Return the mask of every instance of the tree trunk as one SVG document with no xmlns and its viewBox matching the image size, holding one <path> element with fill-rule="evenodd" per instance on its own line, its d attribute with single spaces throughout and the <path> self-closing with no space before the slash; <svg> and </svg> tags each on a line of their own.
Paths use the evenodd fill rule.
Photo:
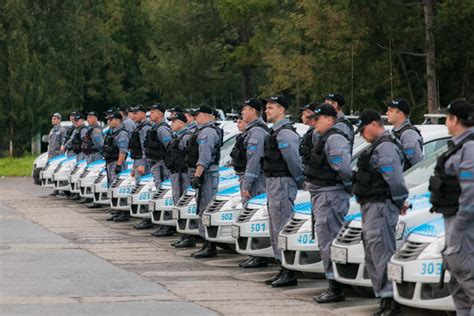
<svg viewBox="0 0 474 316">
<path fill-rule="evenodd" d="M 247 99 L 252 97 L 253 96 L 252 91 L 252 71 L 251 66 L 247 65 L 241 67 L 242 83 L 242 95 L 243 99 Z"/>
<path fill-rule="evenodd" d="M 435 57 L 435 43 L 433 31 L 433 0 L 423 0 L 423 4 L 425 24 L 425 40 L 426 62 L 427 96 L 426 95 L 428 109 L 428 113 L 438 113 L 438 100 L 436 72 Z"/>
</svg>

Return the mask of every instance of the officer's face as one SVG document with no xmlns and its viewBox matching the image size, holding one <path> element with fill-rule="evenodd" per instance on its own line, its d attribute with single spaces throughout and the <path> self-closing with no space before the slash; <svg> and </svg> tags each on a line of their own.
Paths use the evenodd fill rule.
<svg viewBox="0 0 474 316">
<path fill-rule="evenodd" d="M 134 113 L 134 120 L 135 122 L 139 122 L 145 120 L 146 118 L 146 113 L 142 111 L 139 111 Z"/>
<path fill-rule="evenodd" d="M 59 124 L 61 120 L 59 118 L 55 116 L 54 115 L 51 119 L 52 124 L 55 125 Z"/>
<path fill-rule="evenodd" d="M 334 125 L 334 121 L 332 117 L 328 116 L 321 115 L 313 120 L 314 122 L 314 127 L 317 132 L 322 135 L 323 135 Z"/>
<path fill-rule="evenodd" d="M 176 119 L 172 121 L 171 122 L 171 129 L 175 132 L 177 132 L 181 130 L 185 127 L 186 124 L 183 121 Z"/>
<path fill-rule="evenodd" d="M 307 117 L 313 114 L 314 112 L 308 109 L 304 109 L 306 110 L 302 111 L 301 116 L 302 123 L 306 125 L 311 125 L 311 120 Z"/>
<path fill-rule="evenodd" d="M 192 122 L 194 122 L 195 119 L 194 116 L 189 113 L 185 113 L 186 119 L 187 117 L 188 124 Z"/>
<path fill-rule="evenodd" d="M 388 107 L 388 109 L 386 113 L 387 117 L 389 123 L 394 124 L 395 124 L 401 121 L 402 119 L 402 112 L 396 108 Z"/>
<path fill-rule="evenodd" d="M 93 125 L 97 124 L 98 120 L 98 118 L 96 116 L 92 115 L 88 115 L 87 120 L 87 121 L 89 125 Z"/>
<path fill-rule="evenodd" d="M 154 121 L 158 121 L 161 120 L 162 116 L 162 112 L 156 109 L 154 109 L 150 111 L 150 120 Z"/>
<path fill-rule="evenodd" d="M 265 112 L 267 117 L 267 121 L 272 123 L 276 123 L 277 122 L 285 117 L 285 111 L 284 107 L 279 105 L 280 104 L 272 103 L 267 103 Z"/>
<path fill-rule="evenodd" d="M 108 123 L 111 128 L 115 128 L 119 126 L 121 121 L 118 119 L 111 118 L 113 119 L 108 119 Z"/>
<path fill-rule="evenodd" d="M 377 132 L 379 128 L 379 127 L 375 121 L 374 121 L 364 127 L 361 132 L 362 137 L 367 141 L 367 142 L 372 143 L 374 142 L 377 136 Z"/>
<path fill-rule="evenodd" d="M 253 107 L 249 106 L 244 106 L 241 112 L 242 118 L 246 123 L 249 123 L 256 119 L 257 115 L 257 113 L 255 109 Z"/>
<path fill-rule="evenodd" d="M 129 118 L 133 120 L 135 120 L 134 117 L 135 117 L 135 113 L 133 112 L 129 112 L 128 115 Z"/>
<path fill-rule="evenodd" d="M 237 122 L 237 124 L 238 130 L 242 132 L 245 131 L 246 127 L 247 127 L 247 123 L 242 119 L 238 119 Z"/>
<path fill-rule="evenodd" d="M 457 132 L 459 128 L 459 121 L 457 117 L 453 115 L 449 114 L 448 114 L 446 118 L 445 126 L 446 124 L 448 131 L 449 134 L 453 136 L 457 136 L 459 133 Z"/>
<path fill-rule="evenodd" d="M 196 123 L 200 125 L 205 124 L 209 122 L 213 119 L 213 116 L 210 114 L 205 113 L 201 112 L 199 112 L 196 117 Z"/>
</svg>

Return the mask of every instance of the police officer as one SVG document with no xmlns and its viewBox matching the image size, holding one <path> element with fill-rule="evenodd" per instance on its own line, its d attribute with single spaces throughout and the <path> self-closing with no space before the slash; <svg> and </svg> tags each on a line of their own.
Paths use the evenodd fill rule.
<svg viewBox="0 0 474 316">
<path fill-rule="evenodd" d="M 246 129 L 247 125 L 240 114 L 239 114 L 236 121 L 237 129 L 241 132 L 236 137 L 235 144 L 230 154 L 231 159 L 231 163 L 230 163 L 233 168 L 235 173 L 239 178 L 240 187 L 243 179 L 246 164 L 246 160 L 242 158 L 246 154 L 246 150 L 243 144 L 244 137 L 243 133 Z"/>
<path fill-rule="evenodd" d="M 445 222 L 446 244 L 443 252 L 443 266 L 450 271 L 451 278 L 449 282 L 449 288 L 455 304 L 457 315 L 465 316 L 474 315 L 474 105 L 469 103 L 464 99 L 455 99 L 447 108 L 447 114 L 446 125 L 450 134 L 454 137 L 448 144 L 448 150 L 439 157 L 435 168 L 435 172 L 430 181 L 432 211 L 443 214 Z"/>
<path fill-rule="evenodd" d="M 163 104 L 156 103 L 150 107 L 150 120 L 152 124 L 152 128 L 148 130 L 144 144 L 145 150 L 145 155 L 152 175 L 154 179 L 155 187 L 159 189 L 161 182 L 169 178 L 169 173 L 163 161 L 166 155 L 167 147 L 172 138 L 172 131 L 164 118 L 164 114 L 166 110 Z M 160 226 L 160 228 L 151 235 L 158 237 L 163 236 L 168 236 L 173 234 L 174 228 L 170 226 Z M 145 229 L 152 228 L 153 224 L 150 219 L 146 218 L 139 224 L 133 227 L 137 229 Z"/>
<path fill-rule="evenodd" d="M 68 157 L 75 155 L 75 154 L 72 150 L 72 137 L 75 130 L 74 121 L 74 117 L 76 113 L 75 111 L 74 111 L 70 113 L 69 118 L 69 119 L 72 124 L 70 127 L 66 128 L 66 133 L 64 138 L 63 139 L 60 149 L 62 153 L 66 153 Z M 65 146 L 68 145 L 67 147 Z"/>
<path fill-rule="evenodd" d="M 245 205 L 249 199 L 265 192 L 265 176 L 261 167 L 261 160 L 263 156 L 264 150 L 265 139 L 269 133 L 269 129 L 261 117 L 263 106 L 261 100 L 255 99 L 249 99 L 244 102 L 241 113 L 243 121 L 247 125 L 244 132 L 238 136 L 238 139 L 231 154 L 233 167 L 237 171 L 241 171 L 243 174 L 240 179 L 241 199 L 242 205 Z M 244 262 L 239 264 L 240 267 L 247 268 L 255 268 L 267 266 L 267 260 L 261 257 L 252 257 Z"/>
<path fill-rule="evenodd" d="M 120 108 L 120 112 L 123 118 L 122 123 L 123 127 L 127 132 L 129 135 L 130 137 L 135 129 L 136 125 L 133 119 L 132 120 L 133 113 L 129 112 L 130 111 L 130 107 L 124 109 Z"/>
<path fill-rule="evenodd" d="M 290 121 L 285 118 L 289 105 L 283 96 L 275 96 L 262 101 L 266 106 L 266 111 L 267 120 L 273 124 L 269 136 L 265 139 L 263 162 L 263 169 L 266 179 L 267 204 L 270 222 L 270 231 L 271 241 L 275 257 L 281 263 L 281 251 L 278 246 L 278 234 L 290 218 L 293 211 L 293 207 L 298 188 L 302 189 L 304 180 L 302 164 L 299 154 L 300 138 Z M 297 280 L 294 271 L 281 268 L 279 272 L 271 278 L 265 281 L 265 284 L 275 287 L 293 286 L 297 284 Z"/>
<path fill-rule="evenodd" d="M 388 120 L 393 126 L 392 133 L 402 144 L 404 157 L 405 157 L 404 170 L 406 170 L 413 166 L 424 158 L 423 151 L 423 140 L 420 132 L 416 127 L 412 125 L 409 119 L 410 111 L 410 107 L 408 101 L 402 98 L 398 98 L 387 103 L 388 109 L 386 113 Z"/>
<path fill-rule="evenodd" d="M 399 214 L 405 215 L 408 205 L 407 201 L 408 191 L 403 176 L 403 164 L 404 158 L 401 145 L 396 138 L 384 129 L 382 118 L 378 112 L 371 110 L 366 110 L 360 114 L 357 132 L 360 132 L 364 139 L 372 145 L 361 154 L 358 163 L 358 169 L 353 178 L 353 191 L 358 202 L 361 206 L 362 218 L 362 235 L 365 253 L 365 265 L 373 286 L 376 297 L 381 298 L 380 308 L 373 315 L 396 315 L 400 313 L 400 307 L 393 299 L 393 291 L 392 282 L 387 280 L 387 265 L 396 248 L 396 239 L 395 235 Z"/>
<path fill-rule="evenodd" d="M 106 162 L 107 178 L 109 188 L 119 173 L 126 169 L 126 160 L 129 144 L 129 136 L 122 123 L 122 114 L 118 110 L 107 116 L 107 118 L 110 129 L 105 138 L 104 143 L 103 155 Z"/>
<path fill-rule="evenodd" d="M 87 127 L 84 121 L 84 114 L 77 112 L 74 116 L 73 120 L 75 128 L 73 133 L 70 139 L 66 145 L 66 147 L 70 147 L 72 151 L 76 154 L 76 161 L 78 162 L 86 158 L 82 148 L 82 143 L 85 136 L 87 132 Z"/>
<path fill-rule="evenodd" d="M 214 111 L 210 106 L 202 105 L 196 112 L 196 118 L 197 128 L 189 140 L 189 144 L 186 151 L 186 156 L 185 161 L 189 169 L 195 170 L 190 184 L 196 191 L 197 213 L 199 216 L 198 224 L 200 237 L 205 238 L 205 232 L 202 223 L 202 214 L 211 202 L 218 190 L 219 178 L 219 171 L 220 149 L 222 145 L 223 131 L 216 125 Z M 204 241 L 202 248 L 197 252 L 191 255 L 195 258 L 205 258 L 212 257 L 217 255 L 216 246 L 213 242 Z"/>
<path fill-rule="evenodd" d="M 97 160 L 102 159 L 102 152 L 104 143 L 104 139 L 101 127 L 100 127 L 98 119 L 99 116 L 97 112 L 93 111 L 90 111 L 87 116 L 88 128 L 82 142 L 82 150 L 86 157 L 86 162 L 88 164 Z"/>
<path fill-rule="evenodd" d="M 351 141 L 351 148 L 354 141 L 354 131 L 353 127 L 351 123 L 345 116 L 343 112 L 343 108 L 345 104 L 345 100 L 344 96 L 340 93 L 329 93 L 321 95 L 325 103 L 331 104 L 336 110 L 338 114 L 337 119 L 336 127 L 342 130 Z"/>
<path fill-rule="evenodd" d="M 151 129 L 151 124 L 147 121 L 146 116 L 147 107 L 140 105 L 129 109 L 136 124 L 136 127 L 131 136 L 129 142 L 130 157 L 134 160 L 132 167 L 131 176 L 138 180 L 139 180 L 141 176 L 149 172 L 149 167 L 146 159 L 145 158 L 145 151 L 144 144 L 148 130 Z M 130 211 L 122 211 L 119 215 L 114 218 L 114 222 L 122 222 L 130 220 Z"/>
<path fill-rule="evenodd" d="M 335 127 L 337 120 L 337 112 L 332 105 L 324 103 L 319 106 L 309 118 L 314 120 L 315 131 L 320 135 L 320 139 L 312 148 L 309 161 L 305 165 L 304 174 L 306 178 L 306 189 L 311 193 L 312 210 L 315 221 L 315 229 L 326 278 L 330 287 L 324 292 L 313 299 L 319 303 L 329 303 L 343 301 L 345 298 L 342 285 L 335 281 L 332 267 L 330 250 L 332 242 L 336 237 L 344 222 L 344 218 L 349 208 L 349 200 L 351 196 L 352 184 L 351 152 L 351 140 L 340 129 Z"/>
<path fill-rule="evenodd" d="M 315 130 L 312 119 L 308 118 L 312 115 L 319 104 L 317 102 L 313 102 L 301 108 L 301 119 L 302 123 L 309 126 L 307 132 L 303 135 L 300 146 L 300 154 L 303 165 L 306 165 L 309 161 L 312 147 L 315 142 L 319 139 L 319 135 Z"/>
<path fill-rule="evenodd" d="M 61 154 L 61 145 L 65 139 L 66 133 L 65 128 L 61 126 L 61 122 L 62 116 L 58 113 L 54 113 L 51 118 L 51 120 L 53 127 L 50 132 L 48 136 L 48 159 L 52 158 Z"/>
</svg>

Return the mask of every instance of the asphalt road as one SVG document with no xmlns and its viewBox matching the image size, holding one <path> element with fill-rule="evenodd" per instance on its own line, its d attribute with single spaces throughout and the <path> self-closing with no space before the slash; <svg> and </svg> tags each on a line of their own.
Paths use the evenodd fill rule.
<svg viewBox="0 0 474 316">
<path fill-rule="evenodd" d="M 0 183 L 0 315 L 7 315 L 243 315 L 290 315 L 367 315 L 374 311 L 378 303 L 375 299 L 361 297 L 351 289 L 346 290 L 346 302 L 320 306 L 312 302 L 312 297 L 322 292 L 326 285 L 325 280 L 304 277 L 300 278 L 298 287 L 274 290 L 261 282 L 272 275 L 277 268 L 273 264 L 267 268 L 250 271 L 238 268 L 238 264 L 247 258 L 222 249 L 217 258 L 198 261 L 189 256 L 194 250 L 176 250 L 168 244 L 177 237 L 156 238 L 149 236 L 150 231 L 137 231 L 132 228 L 133 222 L 116 224 L 104 220 L 109 216 L 105 209 L 92 210 L 65 199 L 47 197 L 51 190 L 33 185 L 31 178 L 1 178 Z M 406 309 L 405 315 L 436 315 L 436 312 Z"/>
</svg>

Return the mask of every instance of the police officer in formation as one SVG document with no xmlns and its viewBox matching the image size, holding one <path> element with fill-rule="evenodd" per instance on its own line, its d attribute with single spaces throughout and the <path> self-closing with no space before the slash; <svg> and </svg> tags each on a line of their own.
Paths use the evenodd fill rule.
<svg viewBox="0 0 474 316">
<path fill-rule="evenodd" d="M 337 118 L 336 127 L 343 131 L 347 137 L 351 139 L 351 145 L 354 141 L 354 131 L 353 127 L 351 123 L 345 116 L 343 112 L 343 108 L 345 104 L 345 100 L 344 96 L 340 93 L 330 93 L 321 95 L 324 100 L 324 102 L 333 106 L 337 112 Z"/>
<path fill-rule="evenodd" d="M 454 138 L 448 144 L 448 150 L 439 157 L 435 169 L 434 175 L 430 180 L 432 211 L 443 214 L 445 222 L 445 247 L 442 253 L 443 257 L 443 268 L 449 270 L 451 277 L 448 285 L 455 304 L 457 315 L 463 316 L 474 315 L 474 105 L 463 99 L 456 99 L 448 105 L 446 123 L 449 133 Z"/>
<path fill-rule="evenodd" d="M 130 138 L 129 146 L 131 158 L 134 160 L 132 168 L 131 174 L 135 179 L 139 180 L 139 178 L 145 174 L 149 173 L 149 167 L 146 159 L 145 152 L 145 148 L 144 144 L 146 139 L 147 132 L 152 128 L 151 123 L 147 119 L 146 115 L 147 109 L 144 105 L 139 105 L 130 109 L 136 126 Z"/>
<path fill-rule="evenodd" d="M 423 139 L 420 132 L 416 127 L 412 125 L 409 119 L 410 111 L 410 107 L 408 101 L 402 98 L 398 98 L 387 103 L 388 109 L 386 113 L 388 120 L 393 126 L 392 133 L 400 142 L 403 149 L 403 153 L 405 157 L 404 170 L 408 169 L 416 164 L 424 158 L 423 151 Z"/>
<path fill-rule="evenodd" d="M 211 202 L 217 192 L 219 183 L 219 172 L 220 150 L 222 145 L 223 135 L 223 131 L 215 124 L 215 112 L 210 106 L 202 105 L 196 112 L 196 118 L 197 128 L 190 138 L 186 153 L 186 163 L 188 167 L 194 171 L 191 184 L 196 191 L 197 213 L 199 216 L 198 224 L 200 237 L 205 238 L 205 231 L 202 222 L 202 214 Z M 212 257 L 217 255 L 216 246 L 213 242 L 204 241 L 202 248 L 197 252 L 191 255 L 195 258 L 205 258 Z"/>
<path fill-rule="evenodd" d="M 313 145 L 319 138 L 319 134 L 315 130 L 313 124 L 313 120 L 309 118 L 313 113 L 314 115 L 314 110 L 318 107 L 318 103 L 314 102 L 307 105 L 301 108 L 301 112 L 300 114 L 302 123 L 310 127 L 308 129 L 301 139 L 300 150 L 300 154 L 303 165 L 305 165 L 309 162 L 311 151 Z"/>
<path fill-rule="evenodd" d="M 66 129 L 61 126 L 61 122 L 62 116 L 58 113 L 54 113 L 51 118 L 51 120 L 53 127 L 48 135 L 48 159 L 55 157 L 61 154 L 61 146 L 66 136 Z"/>
<path fill-rule="evenodd" d="M 103 154 L 106 163 L 107 181 L 109 188 L 119 173 L 126 169 L 126 161 L 129 145 L 129 136 L 122 122 L 122 115 L 120 112 L 116 111 L 107 115 L 108 124 L 110 128 L 109 132 L 105 136 Z"/>
<path fill-rule="evenodd" d="M 267 120 L 273 124 L 270 133 L 266 138 L 264 148 L 263 165 L 263 169 L 266 179 L 266 189 L 267 195 L 271 242 L 274 252 L 275 257 L 281 264 L 282 254 L 278 246 L 278 234 L 290 218 L 293 211 L 294 202 L 298 189 L 302 189 L 304 180 L 303 171 L 301 160 L 299 153 L 300 139 L 291 122 L 285 117 L 290 104 L 285 100 L 283 96 L 275 96 L 263 101 L 266 106 L 266 111 Z M 281 267 L 280 271 L 271 278 L 265 281 L 265 284 L 275 287 L 279 287 L 292 286 L 297 284 L 295 272 Z"/>
<path fill-rule="evenodd" d="M 155 188 L 159 189 L 161 182 L 169 178 L 169 173 L 164 163 L 164 159 L 166 155 L 167 147 L 172 138 L 172 131 L 167 122 L 165 121 L 164 114 L 166 110 L 163 104 L 158 103 L 150 106 L 150 120 L 152 124 L 152 128 L 148 130 L 145 142 L 144 141 L 145 154 L 149 167 L 154 180 Z M 173 234 L 174 229 L 169 226 L 160 226 L 158 230 L 153 233 L 153 235 L 158 237 Z M 154 227 L 151 221 L 149 218 L 143 220 L 140 224 L 133 226 L 137 229 L 145 229 Z"/>
<path fill-rule="evenodd" d="M 330 252 L 332 242 L 343 225 L 344 217 L 348 211 L 352 188 L 351 150 L 352 146 L 351 140 L 337 125 L 337 113 L 334 107 L 329 104 L 322 103 L 309 118 L 314 120 L 315 131 L 321 136 L 313 146 L 309 160 L 305 166 L 306 188 L 311 193 L 312 210 L 315 221 L 315 230 L 317 234 L 319 247 L 326 277 L 329 284 L 329 289 L 314 299 L 317 303 L 331 303 L 345 300 L 342 285 L 335 281 Z"/>
<path fill-rule="evenodd" d="M 396 248 L 395 233 L 399 215 L 404 215 L 408 207 L 408 192 L 403 175 L 403 164 L 404 160 L 403 149 L 400 143 L 390 132 L 386 131 L 380 114 L 372 110 L 367 110 L 362 112 L 359 118 L 357 133 L 361 134 L 365 140 L 371 144 L 361 155 L 358 161 L 357 170 L 353 178 L 353 191 L 358 202 L 361 206 L 362 218 L 362 236 L 365 253 L 365 265 L 373 286 L 376 297 L 381 298 L 380 308 L 376 311 L 375 315 L 395 315 L 400 314 L 400 306 L 394 301 L 392 282 L 387 280 L 387 265 Z"/>
<path fill-rule="evenodd" d="M 269 129 L 262 118 L 263 105 L 261 100 L 255 99 L 249 99 L 244 102 L 241 113 L 243 121 L 246 125 L 244 132 L 240 134 L 231 154 L 233 165 L 235 170 L 243 173 L 240 179 L 241 205 L 245 205 L 249 199 L 265 192 L 266 180 L 261 164 L 262 157 L 264 152 L 265 140 L 269 133 Z M 253 257 L 238 265 L 243 268 L 255 268 L 268 266 L 266 259 L 259 257 Z"/>
<path fill-rule="evenodd" d="M 66 132 L 61 144 L 61 148 L 60 149 L 62 153 L 66 153 L 68 157 L 75 155 L 75 154 L 72 149 L 72 137 L 75 130 L 74 121 L 74 117 L 76 113 L 75 111 L 74 111 L 70 113 L 69 118 L 69 119 L 72 124 L 70 127 L 66 128 Z"/>
<path fill-rule="evenodd" d="M 73 121 L 75 128 L 71 137 L 66 145 L 66 147 L 71 149 L 76 155 L 76 161 L 78 162 L 86 158 L 82 147 L 82 143 L 86 135 L 88 129 L 84 121 L 84 114 L 77 112 L 74 116 Z"/>
<path fill-rule="evenodd" d="M 86 133 L 82 140 L 82 150 L 85 156 L 87 164 L 88 164 L 97 160 L 102 159 L 102 153 L 104 141 L 101 125 L 100 127 L 98 119 L 99 116 L 98 113 L 94 111 L 90 111 L 87 115 L 88 128 Z"/>
<path fill-rule="evenodd" d="M 119 109 L 120 112 L 123 118 L 122 121 L 123 128 L 126 130 L 129 135 L 130 137 L 135 129 L 136 125 L 133 119 L 132 120 L 133 114 L 134 113 L 130 112 L 130 107 L 127 108 L 123 109 Z"/>
</svg>

